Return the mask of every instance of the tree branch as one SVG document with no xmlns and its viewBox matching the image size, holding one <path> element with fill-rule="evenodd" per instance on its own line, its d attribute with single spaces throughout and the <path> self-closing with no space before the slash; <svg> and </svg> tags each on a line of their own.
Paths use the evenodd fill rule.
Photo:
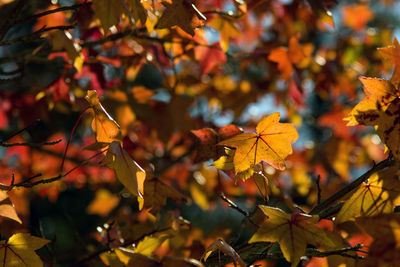
<svg viewBox="0 0 400 267">
<path fill-rule="evenodd" d="M 318 214 L 335 202 L 340 199 L 348 193 L 355 189 L 366 180 L 373 174 L 388 167 L 392 166 L 395 162 L 396 161 L 390 155 L 389 157 L 377 164 L 375 164 L 372 168 L 355 180 L 327 199 L 312 209 L 309 214 Z"/>
<path fill-rule="evenodd" d="M 231 200 L 227 198 L 224 194 L 221 194 L 220 196 L 222 200 L 228 203 L 229 207 L 233 208 L 234 209 L 240 213 L 251 223 L 258 228 L 259 227 L 261 227 L 253 221 L 250 216 L 249 213 L 242 209 L 235 203 Z"/>
<path fill-rule="evenodd" d="M 28 22 L 47 15 L 59 12 L 66 11 L 75 11 L 79 9 L 81 7 L 85 5 L 90 5 L 93 3 L 91 2 L 87 2 L 85 3 L 77 4 L 70 6 L 66 6 L 58 8 L 52 10 L 48 10 L 25 18 L 20 19 L 15 22 L 15 24 L 20 24 Z"/>
<path fill-rule="evenodd" d="M 0 142 L 0 146 L 5 147 L 22 146 L 35 147 L 39 147 L 49 145 L 54 145 L 59 143 L 63 140 L 61 139 L 54 141 L 47 141 L 39 143 L 32 143 L 28 142 L 22 143 L 10 143 Z"/>
</svg>

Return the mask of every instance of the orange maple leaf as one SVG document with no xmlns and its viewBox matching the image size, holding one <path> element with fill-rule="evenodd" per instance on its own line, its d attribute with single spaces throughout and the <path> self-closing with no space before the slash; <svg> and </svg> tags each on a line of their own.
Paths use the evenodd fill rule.
<svg viewBox="0 0 400 267">
<path fill-rule="evenodd" d="M 366 96 L 360 103 L 358 103 L 344 120 L 348 121 L 348 126 L 363 124 L 369 126 L 375 126 L 377 132 L 384 144 L 390 149 L 394 156 L 399 157 L 400 155 L 400 125 L 398 122 L 400 119 L 400 93 L 397 85 L 394 84 L 387 80 L 382 79 L 361 77 L 360 80 L 363 83 Z"/>
<path fill-rule="evenodd" d="M 243 133 L 221 142 L 217 144 L 236 148 L 236 150 L 233 161 L 236 173 L 242 172 L 254 166 L 263 160 L 275 168 L 281 170 L 285 170 L 285 164 L 284 160 L 292 151 L 291 143 L 295 142 L 298 138 L 298 134 L 297 131 L 293 125 L 288 123 L 279 123 L 280 115 L 279 113 L 274 113 L 260 121 L 256 128 L 256 133 Z"/>
<path fill-rule="evenodd" d="M 319 216 L 313 216 L 302 213 L 298 213 L 288 214 L 278 208 L 260 205 L 259 207 L 268 218 L 261 226 L 248 242 L 252 243 L 261 241 L 278 242 L 282 251 L 283 255 L 287 261 L 291 262 L 292 267 L 297 266 L 301 256 L 305 254 L 307 244 L 311 244 L 315 246 L 334 247 L 335 243 L 328 236 L 324 231 L 315 224 L 319 221 Z"/>
<path fill-rule="evenodd" d="M 98 97 L 97 92 L 93 90 L 87 92 L 86 99 L 91 106 L 94 112 L 94 118 L 92 124 L 92 128 L 95 133 L 96 137 L 96 141 L 101 144 L 108 144 L 114 141 L 119 141 L 121 137 L 120 127 L 117 123 L 107 112 L 101 104 Z"/>
</svg>

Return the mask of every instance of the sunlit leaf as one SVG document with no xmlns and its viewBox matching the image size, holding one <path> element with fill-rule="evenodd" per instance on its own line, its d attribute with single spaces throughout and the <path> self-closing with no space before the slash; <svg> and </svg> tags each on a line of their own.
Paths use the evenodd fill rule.
<svg viewBox="0 0 400 267">
<path fill-rule="evenodd" d="M 155 250 L 166 240 L 170 238 L 170 236 L 165 234 L 158 237 L 155 237 L 147 236 L 141 241 L 137 244 L 135 251 L 135 253 L 138 253 L 147 256 L 151 256 L 154 251 Z"/>
<path fill-rule="evenodd" d="M 337 215 L 335 222 L 340 223 L 350 220 L 354 220 L 354 218 L 362 216 L 371 216 L 384 213 L 389 213 L 393 212 L 395 206 L 399 203 L 400 191 L 400 183 L 396 169 L 398 168 L 392 168 L 374 174 L 357 189 L 345 203 Z"/>
<path fill-rule="evenodd" d="M 275 168 L 281 170 L 285 169 L 285 164 L 284 160 L 292 151 L 291 143 L 295 142 L 298 138 L 298 134 L 294 126 L 288 123 L 279 123 L 280 115 L 279 113 L 274 113 L 260 121 L 256 128 L 257 133 L 243 133 L 221 142 L 217 144 L 236 148 L 234 159 L 235 172 L 238 173 L 246 170 L 254 166 L 262 161 L 266 162 Z"/>
<path fill-rule="evenodd" d="M 37 237 L 33 236 L 27 233 L 18 233 L 10 237 L 8 241 L 0 241 L 0 260 L 4 266 L 16 266 L 43 267 L 42 259 L 34 252 L 39 249 L 51 241 Z"/>
<path fill-rule="evenodd" d="M 86 98 L 89 103 L 94 111 L 94 118 L 92 124 L 92 128 L 96 135 L 96 141 L 99 143 L 109 143 L 120 140 L 120 127 L 113 118 L 109 115 L 100 102 L 96 91 L 88 91 Z"/>
<path fill-rule="evenodd" d="M 119 198 L 111 193 L 106 189 L 100 189 L 95 192 L 97 193 L 96 194 L 95 199 L 91 202 L 87 209 L 89 213 L 94 214 L 98 214 L 101 216 L 106 216 L 117 204 L 118 206 Z"/>
<path fill-rule="evenodd" d="M 122 145 L 118 142 L 115 141 L 110 144 L 105 160 L 109 168 L 114 169 L 119 180 L 132 194 L 141 198 L 143 197 L 144 185 L 146 173 L 130 156 L 121 146 Z"/>
</svg>

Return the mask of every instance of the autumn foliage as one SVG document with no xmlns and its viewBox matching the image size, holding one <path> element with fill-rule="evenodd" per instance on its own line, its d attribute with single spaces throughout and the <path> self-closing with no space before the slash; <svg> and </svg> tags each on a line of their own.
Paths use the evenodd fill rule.
<svg viewBox="0 0 400 267">
<path fill-rule="evenodd" d="M 0 265 L 5 266 L 242 266 L 400 266 L 400 45 L 395 36 L 400 26 L 397 1 L 352 1 L 166 0 L 0 0 L 0 156 Z"/>
</svg>

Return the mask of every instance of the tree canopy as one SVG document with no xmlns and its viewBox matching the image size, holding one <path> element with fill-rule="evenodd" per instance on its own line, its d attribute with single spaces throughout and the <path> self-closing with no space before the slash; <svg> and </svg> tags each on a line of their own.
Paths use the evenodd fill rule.
<svg viewBox="0 0 400 267">
<path fill-rule="evenodd" d="M 398 266 L 400 251 L 400 180 L 400 45 L 396 38 L 400 24 L 398 13 L 400 2 L 393 0 L 370 1 L 260 0 L 0 0 L 0 201 L 0 261 L 3 266 L 144 266 Z"/>
</svg>

